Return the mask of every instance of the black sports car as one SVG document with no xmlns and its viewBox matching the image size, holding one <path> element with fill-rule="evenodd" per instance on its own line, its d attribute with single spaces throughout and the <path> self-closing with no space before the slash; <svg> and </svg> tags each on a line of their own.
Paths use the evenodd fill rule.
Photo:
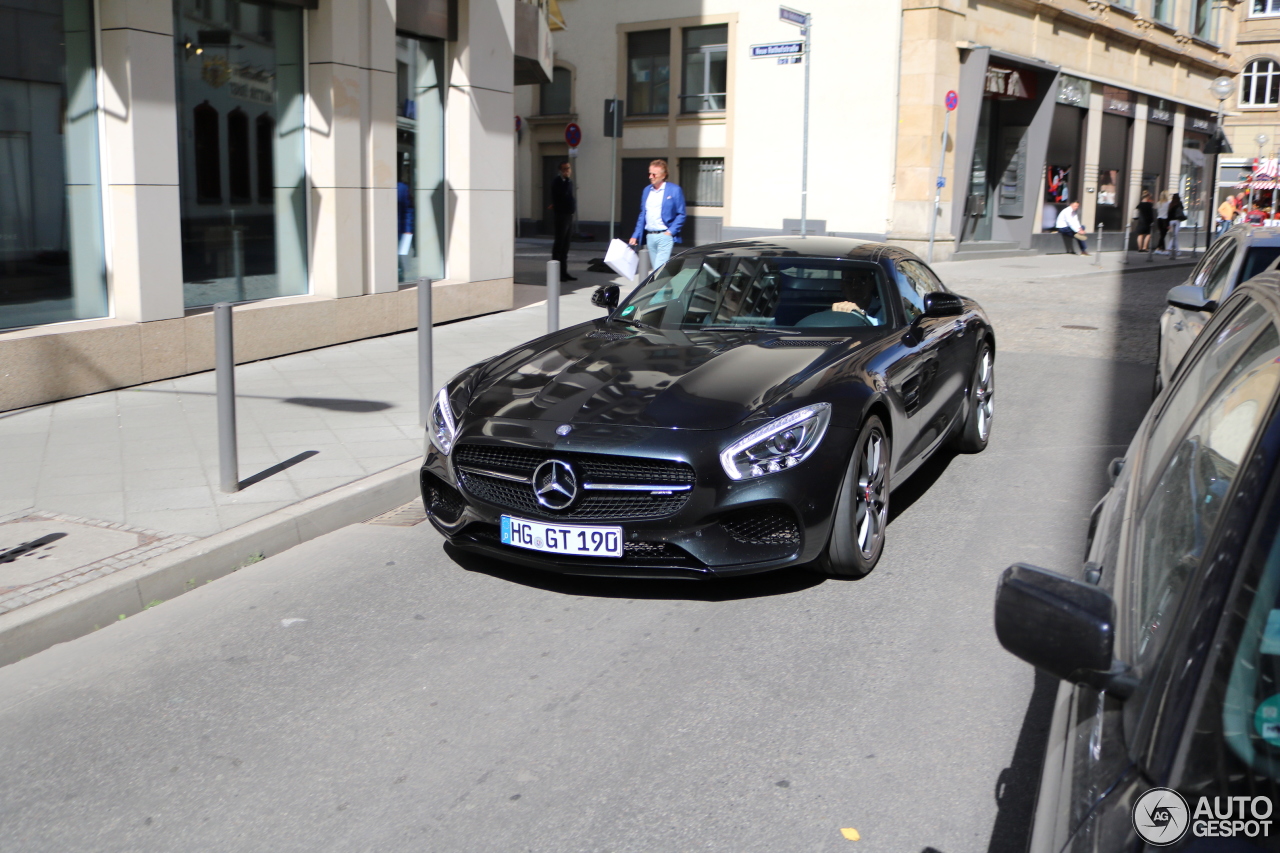
<svg viewBox="0 0 1280 853">
<path fill-rule="evenodd" d="M 700 247 L 672 258 L 619 304 L 617 287 L 600 288 L 593 301 L 610 309 L 606 317 L 549 334 L 467 369 L 441 390 L 434 405 L 421 484 L 430 520 L 456 546 L 527 565 L 568 573 L 638 577 L 709 577 L 752 573 L 803 562 L 832 575 L 861 576 L 872 570 L 883 549 L 891 486 L 899 484 L 947 441 L 973 453 L 987 445 L 993 410 L 995 334 L 978 304 L 949 292 L 926 264 L 904 249 L 849 238 L 776 238 L 732 241 Z"/>
</svg>

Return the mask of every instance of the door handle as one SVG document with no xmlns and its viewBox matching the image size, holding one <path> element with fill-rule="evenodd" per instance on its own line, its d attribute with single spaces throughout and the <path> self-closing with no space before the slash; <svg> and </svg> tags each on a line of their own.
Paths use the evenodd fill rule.
<svg viewBox="0 0 1280 853">
<path fill-rule="evenodd" d="M 1180 320 L 1173 325 L 1174 329 L 1178 331 L 1184 331 L 1185 327 L 1184 323 Z"/>
<path fill-rule="evenodd" d="M 966 324 L 964 320 L 956 320 L 953 327 L 958 337 L 962 337 L 966 330 Z"/>
</svg>

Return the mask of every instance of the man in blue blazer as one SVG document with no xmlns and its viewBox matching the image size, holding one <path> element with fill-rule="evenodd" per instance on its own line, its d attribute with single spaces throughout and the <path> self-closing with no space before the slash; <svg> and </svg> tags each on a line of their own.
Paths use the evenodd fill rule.
<svg viewBox="0 0 1280 853">
<path fill-rule="evenodd" d="M 648 173 L 650 184 L 642 193 L 639 217 L 630 244 L 636 246 L 643 233 L 654 270 L 660 268 L 670 257 L 674 243 L 681 242 L 680 232 L 686 218 L 686 211 L 684 194 L 679 186 L 667 180 L 668 173 L 666 160 L 656 159 L 650 162 Z"/>
</svg>

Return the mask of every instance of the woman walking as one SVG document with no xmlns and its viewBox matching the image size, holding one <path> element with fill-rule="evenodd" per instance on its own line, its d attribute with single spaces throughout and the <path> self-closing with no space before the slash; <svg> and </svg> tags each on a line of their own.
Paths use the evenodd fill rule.
<svg viewBox="0 0 1280 853">
<path fill-rule="evenodd" d="M 1155 251 L 1159 254 L 1168 254 L 1166 247 L 1166 237 L 1169 227 L 1170 195 L 1168 191 L 1161 191 L 1156 207 L 1156 222 L 1158 230 L 1158 239 Z"/>
<path fill-rule="evenodd" d="M 1154 223 L 1155 213 L 1151 193 L 1146 190 L 1142 190 L 1141 199 L 1136 209 L 1137 227 L 1136 231 L 1137 237 L 1137 247 L 1140 252 L 1145 252 L 1149 251 L 1152 227 Z"/>
<path fill-rule="evenodd" d="M 1179 194 L 1174 192 L 1171 197 L 1168 212 L 1168 222 L 1170 234 L 1169 241 L 1169 248 L 1171 259 L 1177 259 L 1179 248 L 1179 236 L 1181 224 L 1187 218 L 1184 206 Z"/>
</svg>

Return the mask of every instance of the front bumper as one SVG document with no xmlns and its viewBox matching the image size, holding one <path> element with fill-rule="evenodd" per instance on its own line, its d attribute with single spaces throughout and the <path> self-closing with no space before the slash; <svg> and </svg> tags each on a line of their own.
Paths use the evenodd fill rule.
<svg viewBox="0 0 1280 853">
<path fill-rule="evenodd" d="M 450 458 L 430 447 L 420 474 L 423 496 L 431 522 L 454 546 L 509 562 L 562 573 L 619 577 L 674 578 L 724 577 L 768 571 L 816 559 L 829 539 L 833 509 L 851 450 L 853 431 L 832 425 L 813 455 L 795 467 L 747 481 L 731 481 L 721 467 L 717 454 L 743 432 L 581 426 L 564 439 L 553 433 L 554 424 L 490 421 L 460 437 Z M 577 467 L 603 458 L 682 464 L 692 468 L 692 485 L 683 501 L 654 495 L 652 507 L 641 502 L 617 503 L 610 516 L 584 516 L 578 507 L 562 512 L 549 511 L 510 491 L 476 488 L 476 478 L 455 462 L 463 446 L 568 459 Z M 559 556 L 500 543 L 499 522 L 503 514 L 551 522 L 616 525 L 623 527 L 624 555 L 620 559 Z"/>
</svg>

